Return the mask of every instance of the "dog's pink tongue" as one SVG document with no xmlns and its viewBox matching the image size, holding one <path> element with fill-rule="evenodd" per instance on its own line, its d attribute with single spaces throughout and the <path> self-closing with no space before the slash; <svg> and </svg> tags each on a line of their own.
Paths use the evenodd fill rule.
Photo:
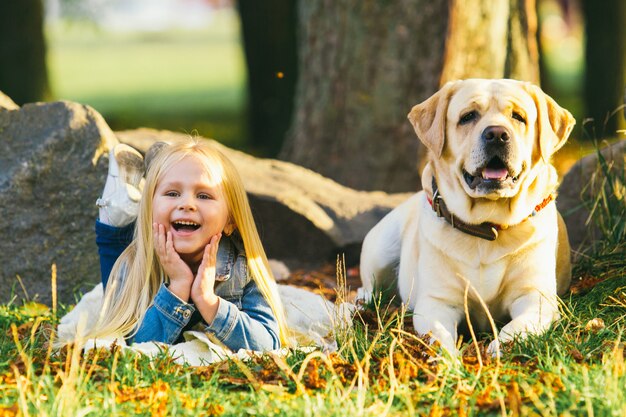
<svg viewBox="0 0 626 417">
<path fill-rule="evenodd" d="M 482 175 L 484 179 L 497 180 L 503 180 L 507 178 L 508 172 L 506 168 L 485 168 L 483 171 Z"/>
</svg>

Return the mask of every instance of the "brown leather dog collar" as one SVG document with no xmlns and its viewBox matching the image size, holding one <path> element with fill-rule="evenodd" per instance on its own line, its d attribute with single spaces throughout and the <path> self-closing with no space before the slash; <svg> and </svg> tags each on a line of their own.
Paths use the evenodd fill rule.
<svg viewBox="0 0 626 417">
<path fill-rule="evenodd" d="M 439 192 L 434 176 L 433 175 L 432 183 L 433 195 L 432 199 L 428 197 L 428 201 L 434 211 L 437 213 L 438 217 L 442 217 L 453 227 L 467 234 L 487 240 L 492 241 L 497 239 L 499 230 L 507 229 L 510 225 L 502 225 L 486 222 L 476 225 L 469 224 L 462 221 L 449 211 L 444 201 Z M 541 203 L 536 206 L 531 214 L 521 222 L 535 215 L 549 203 L 554 199 L 554 194 L 549 194 Z"/>
</svg>

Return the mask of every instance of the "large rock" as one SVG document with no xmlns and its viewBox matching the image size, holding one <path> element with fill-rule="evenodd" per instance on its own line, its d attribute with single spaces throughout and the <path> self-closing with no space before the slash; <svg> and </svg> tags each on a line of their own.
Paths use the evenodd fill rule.
<svg viewBox="0 0 626 417">
<path fill-rule="evenodd" d="M 51 264 L 57 265 L 57 290 L 60 300 L 68 302 L 73 300 L 73 293 L 99 281 L 97 252 L 94 241 L 94 219 L 97 213 L 94 202 L 101 190 L 106 173 L 107 160 L 98 158 L 118 140 L 99 114 L 89 107 L 69 102 L 28 104 L 14 109 L 0 108 L 0 237 L 0 285 L 3 289 L 0 300 L 5 302 L 14 294 L 21 298 L 25 290 L 31 298 L 38 294 L 42 300 L 49 301 L 51 294 Z M 18 274 L 24 286 L 18 285 Z"/>
<path fill-rule="evenodd" d="M 243 179 L 259 229 L 260 234 L 269 257 L 280 259 L 292 265 L 323 260 L 331 260 L 339 253 L 344 253 L 348 264 L 357 263 L 362 241 L 366 234 L 386 213 L 411 195 L 407 193 L 390 195 L 383 192 L 362 192 L 345 187 L 308 169 L 282 161 L 256 158 L 242 152 L 231 149 L 212 141 L 236 166 Z M 150 129 L 139 129 L 128 131 L 116 132 L 119 140 L 132 146 L 144 153 L 156 140 L 168 142 L 188 138 L 188 135 Z"/>
<path fill-rule="evenodd" d="M 105 179 L 108 160 L 108 150 L 119 141 L 99 114 L 89 107 L 74 103 L 64 102 L 28 104 L 20 108 L 0 98 L 0 135 L 0 266 L 0 284 L 5 290 L 0 296 L 0 302 L 6 302 L 14 294 L 23 299 L 25 290 L 31 298 L 37 294 L 40 300 L 48 303 L 51 298 L 51 264 L 57 264 L 57 291 L 60 302 L 73 302 L 76 291 L 83 291 L 99 281 L 99 266 L 93 226 L 98 211 L 94 203 L 99 196 Z M 356 263 L 361 242 L 369 229 L 385 214 L 409 195 L 390 195 L 380 192 L 360 192 L 346 188 L 309 170 L 285 162 L 259 159 L 214 143 L 232 159 L 242 175 L 268 256 L 286 261 L 291 266 L 316 264 L 333 258 L 338 252 L 347 252 L 348 263 Z M 120 139 L 144 152 L 155 140 L 172 141 L 187 135 L 142 129 L 117 133 Z"/>
<path fill-rule="evenodd" d="M 604 186 L 604 192 L 608 195 L 614 194 L 611 189 L 616 190 L 617 195 L 611 198 L 618 205 L 620 196 L 622 208 L 625 203 L 624 196 L 625 186 L 624 182 L 625 176 L 626 141 L 622 140 L 604 148 L 599 152 L 606 163 L 601 164 L 597 153 L 589 155 L 576 162 L 564 177 L 559 189 L 559 195 L 557 199 L 557 205 L 559 210 L 563 215 L 567 226 L 570 242 L 573 250 L 578 253 L 585 251 L 595 241 L 602 238 L 602 233 L 595 223 L 594 218 L 590 216 L 590 209 Z M 610 187 L 606 181 L 607 177 L 613 180 Z M 608 168 L 608 177 L 602 167 Z M 597 210 L 602 210 L 602 206 L 598 206 Z"/>
</svg>

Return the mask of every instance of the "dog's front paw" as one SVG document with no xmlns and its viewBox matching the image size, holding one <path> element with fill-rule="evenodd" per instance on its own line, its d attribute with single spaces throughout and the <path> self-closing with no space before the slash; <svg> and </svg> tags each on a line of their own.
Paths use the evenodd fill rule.
<svg viewBox="0 0 626 417">
<path fill-rule="evenodd" d="M 367 290 L 363 287 L 359 287 L 357 291 L 355 299 L 355 304 L 359 305 L 367 303 L 372 299 L 372 292 L 368 290 Z"/>
<path fill-rule="evenodd" d="M 504 350 L 510 347 L 513 343 L 513 339 L 509 338 L 502 339 L 502 336 L 497 339 L 492 341 L 489 345 L 487 349 L 487 353 L 491 355 L 491 357 L 496 358 L 500 358 Z"/>
</svg>

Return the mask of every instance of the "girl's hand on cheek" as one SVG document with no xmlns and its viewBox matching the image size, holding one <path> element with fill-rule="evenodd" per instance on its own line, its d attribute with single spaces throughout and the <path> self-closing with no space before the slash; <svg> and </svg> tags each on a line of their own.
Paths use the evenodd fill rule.
<svg viewBox="0 0 626 417">
<path fill-rule="evenodd" d="M 165 232 L 165 227 L 161 224 L 153 223 L 153 228 L 154 244 L 159 261 L 170 281 L 169 290 L 185 302 L 189 301 L 191 286 L 194 279 L 192 271 L 175 250 L 173 244 L 173 238 L 171 232 Z"/>
<path fill-rule="evenodd" d="M 213 236 L 205 248 L 202 262 L 199 267 L 197 275 L 194 280 L 191 289 L 191 298 L 194 303 L 207 323 L 211 323 L 216 315 L 219 304 L 219 299 L 214 291 L 216 272 L 216 260 L 219 243 L 221 237 L 221 233 Z"/>
</svg>

